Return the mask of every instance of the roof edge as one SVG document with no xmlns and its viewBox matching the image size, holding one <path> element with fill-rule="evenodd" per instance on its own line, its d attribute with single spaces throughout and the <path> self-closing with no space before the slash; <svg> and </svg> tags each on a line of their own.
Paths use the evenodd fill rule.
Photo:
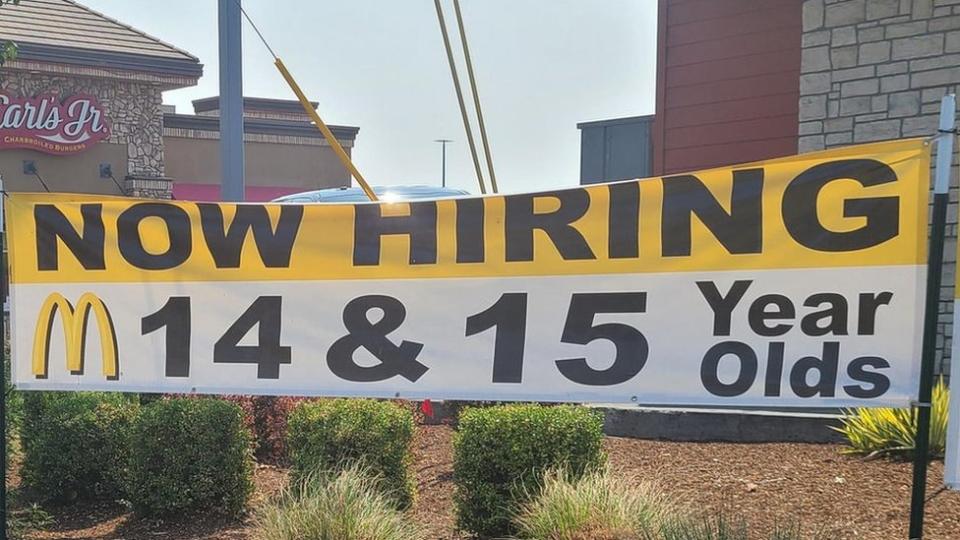
<svg viewBox="0 0 960 540">
<path fill-rule="evenodd" d="M 199 78 L 203 75 L 203 65 L 197 60 L 179 59 L 137 54 L 102 51 L 91 49 L 58 46 L 25 42 L 19 41 L 17 59 L 33 61 L 117 69 L 127 71 L 153 73 Z"/>
<path fill-rule="evenodd" d="M 591 121 L 583 122 L 577 124 L 577 129 L 627 124 L 650 122 L 654 121 L 655 115 L 651 114 L 649 115 L 644 115 Z"/>
<path fill-rule="evenodd" d="M 316 138 L 323 138 L 322 134 L 312 123 L 271 119 L 254 118 L 246 117 L 244 121 L 244 133 L 251 134 L 283 135 Z M 163 118 L 163 127 L 219 132 L 219 117 L 169 113 L 164 113 Z M 349 126 L 329 125 L 330 129 L 338 140 L 355 140 L 360 127 Z"/>
<path fill-rule="evenodd" d="M 298 100 L 291 100 L 271 98 L 249 97 L 244 96 L 243 99 L 243 111 L 262 111 L 279 112 L 302 113 L 304 112 L 302 105 Z M 209 112 L 220 108 L 220 96 L 213 96 L 197 99 L 192 101 L 195 113 Z M 320 104 L 312 100 L 310 104 L 315 108 Z"/>
</svg>

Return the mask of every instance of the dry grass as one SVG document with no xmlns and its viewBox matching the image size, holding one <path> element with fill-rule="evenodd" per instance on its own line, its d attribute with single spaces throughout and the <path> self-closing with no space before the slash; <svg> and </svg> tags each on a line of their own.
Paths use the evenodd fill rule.
<svg viewBox="0 0 960 540">
<path fill-rule="evenodd" d="M 525 505 L 516 519 L 522 538 L 545 540 L 615 540 L 650 536 L 660 529 L 664 522 L 685 515 L 684 511 L 653 482 L 643 481 L 636 482 L 611 474 L 608 467 L 575 479 L 562 470 L 551 471 L 545 475 L 541 494 Z"/>
<path fill-rule="evenodd" d="M 349 466 L 335 473 L 320 472 L 307 475 L 303 481 L 289 488 L 275 501 L 266 505 L 258 514 L 254 535 L 258 540 L 417 540 L 423 538 L 421 531 L 402 513 L 396 510 L 388 494 L 383 493 L 382 482 L 363 468 L 356 466 Z"/>
</svg>

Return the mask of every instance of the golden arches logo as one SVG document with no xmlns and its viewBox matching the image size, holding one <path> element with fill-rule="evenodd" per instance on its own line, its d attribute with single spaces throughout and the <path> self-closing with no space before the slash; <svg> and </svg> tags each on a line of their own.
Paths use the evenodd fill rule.
<svg viewBox="0 0 960 540">
<path fill-rule="evenodd" d="M 110 380 L 118 380 L 119 372 L 117 344 L 114 325 L 109 312 L 104 303 L 93 293 L 87 292 L 80 296 L 75 307 L 60 293 L 49 294 L 41 307 L 36 326 L 33 345 L 32 366 L 33 374 L 39 379 L 47 378 L 49 371 L 50 341 L 55 319 L 60 316 L 66 348 L 66 367 L 73 374 L 82 374 L 84 369 L 87 331 L 91 313 L 94 315 L 98 329 L 102 352 L 103 375 Z"/>
</svg>

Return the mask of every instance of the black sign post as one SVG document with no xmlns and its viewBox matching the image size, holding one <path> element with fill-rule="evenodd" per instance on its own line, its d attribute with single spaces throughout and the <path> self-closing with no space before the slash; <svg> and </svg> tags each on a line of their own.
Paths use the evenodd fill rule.
<svg viewBox="0 0 960 540">
<path fill-rule="evenodd" d="M 942 276 L 943 252 L 946 233 L 946 216 L 949 199 L 950 177 L 954 142 L 956 105 L 955 95 L 944 95 L 941 106 L 934 185 L 933 208 L 930 235 L 924 328 L 923 335 L 919 395 L 916 410 L 917 428 L 913 469 L 913 485 L 910 514 L 909 540 L 922 540 L 928 462 L 932 391 L 933 386 L 937 328 Z"/>
<path fill-rule="evenodd" d="M 7 540 L 7 465 L 8 461 L 7 448 L 7 441 L 8 437 L 6 419 L 7 386 L 6 373 L 7 348 L 6 331 L 6 304 L 8 283 L 7 278 L 6 259 L 4 249 L 5 233 L 3 209 L 3 197 L 5 193 L 3 187 L 2 178 L 0 178 L 0 346 L 0 353 L 5 362 L 0 371 L 0 389 L 2 389 L 2 396 L 0 396 L 0 431 L 3 435 L 4 439 L 0 453 L 3 469 L 3 482 L 0 486 L 0 506 L 3 510 L 4 514 L 3 524 L 0 528 L 0 540 Z"/>
</svg>

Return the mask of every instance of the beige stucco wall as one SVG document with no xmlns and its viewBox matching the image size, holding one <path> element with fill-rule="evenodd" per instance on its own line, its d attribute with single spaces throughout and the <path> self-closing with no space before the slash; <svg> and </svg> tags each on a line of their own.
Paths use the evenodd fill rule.
<svg viewBox="0 0 960 540">
<path fill-rule="evenodd" d="M 111 163 L 113 176 L 122 184 L 127 173 L 127 145 L 102 142 L 84 152 L 70 156 L 52 156 L 32 150 L 7 149 L 0 151 L 0 173 L 3 179 L 5 189 L 12 191 L 29 191 L 42 192 L 43 188 L 35 176 L 23 174 L 23 160 L 35 161 L 39 173 L 51 191 L 83 193 L 96 193 L 118 195 L 120 191 L 112 179 L 99 177 L 99 163 Z"/>
<path fill-rule="evenodd" d="M 312 189 L 349 185 L 349 176 L 329 146 L 303 146 L 247 141 L 245 145 L 245 178 L 247 186 L 279 186 Z M 214 139 L 203 139 L 165 136 L 164 140 L 167 176 L 177 181 L 202 184 L 220 184 L 219 140 Z"/>
</svg>

